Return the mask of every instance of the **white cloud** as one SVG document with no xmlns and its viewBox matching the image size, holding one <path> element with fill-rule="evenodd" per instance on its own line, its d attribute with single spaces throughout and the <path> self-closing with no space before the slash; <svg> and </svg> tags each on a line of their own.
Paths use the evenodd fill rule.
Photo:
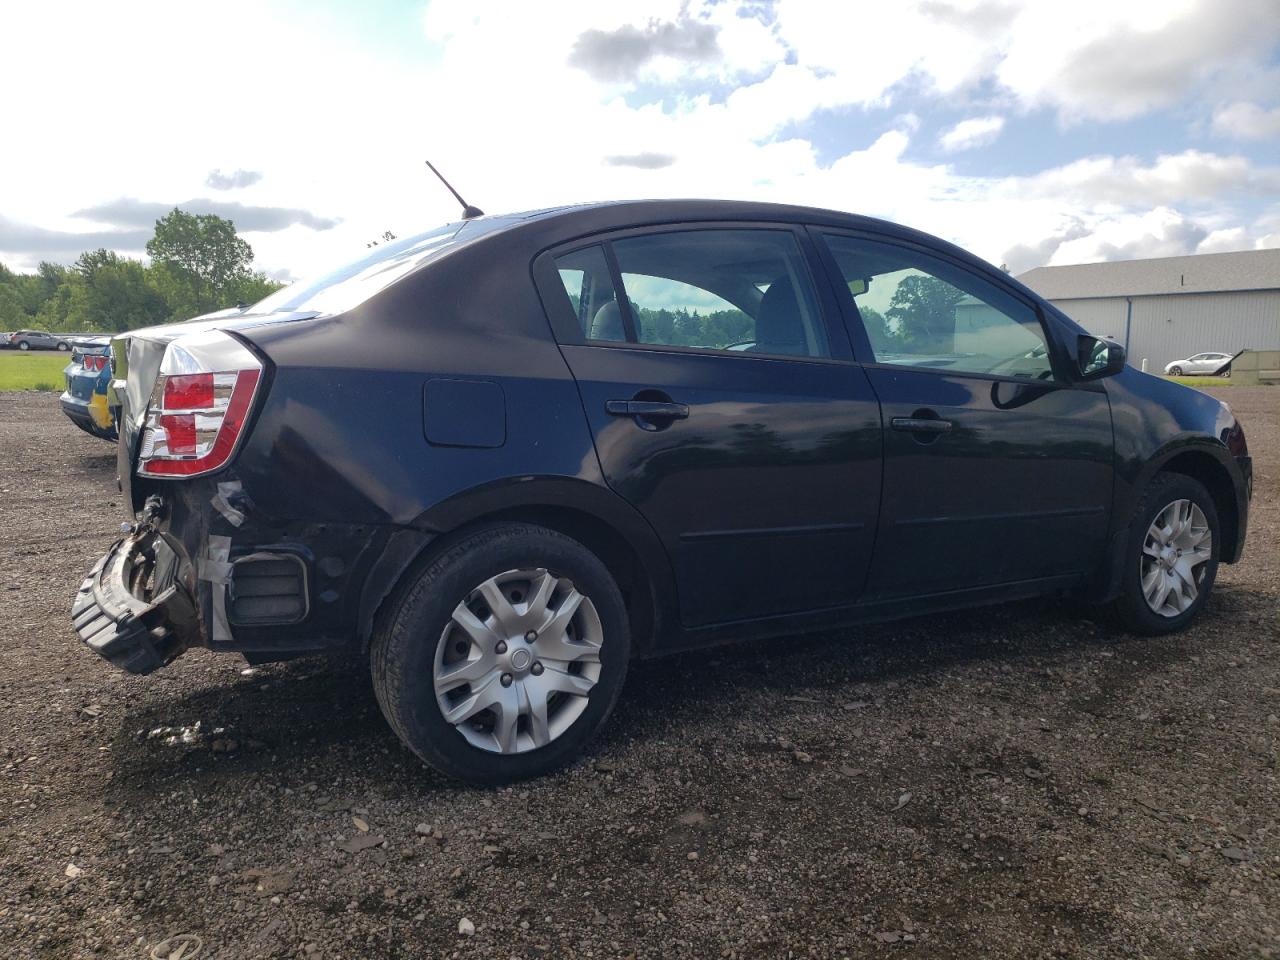
<svg viewBox="0 0 1280 960">
<path fill-rule="evenodd" d="M 1125 119 L 1171 104 L 1214 77 L 1244 71 L 1263 59 L 1280 34 L 1280 18 L 1275 15 L 1274 0 L 1109 0 L 1078 0 L 1072 3 L 1039 3 L 1022 5 L 1008 32 L 997 41 L 1004 53 L 994 75 L 1026 107 L 1047 106 L 1058 110 L 1065 119 Z"/>
<path fill-rule="evenodd" d="M 1079 0 L 1073 4 L 927 0 L 873 6 L 782 0 L 771 6 L 730 0 L 652 0 L 643 4 L 561 0 L 554 5 L 433 0 L 398 27 L 421 34 L 421 48 L 389 54 L 323 19 L 243 0 L 212 8 L 139 0 L 127 14 L 88 0 L 73 7 L 26 3 L 9 12 L 5 34 L 32 40 L 10 46 L 0 64 L 9 130 L 33 131 L 31 149 L 0 151 L 1 213 L 9 237 L 36 236 L 22 225 L 38 225 L 46 249 L 91 226 L 71 216 L 125 196 L 150 205 L 203 195 L 211 171 L 252 171 L 233 196 L 247 208 L 281 208 L 341 222 L 327 231 L 297 225 L 248 235 L 262 268 L 303 274 L 390 228 L 402 236 L 458 215 L 457 206 L 421 164 L 429 156 L 469 201 L 493 213 L 594 199 L 664 196 L 718 196 L 808 203 L 884 216 L 937 233 L 995 261 L 1137 249 L 1148 235 L 1158 243 L 1209 243 L 1215 232 L 1244 226 L 1246 241 L 1280 233 L 1280 225 L 1231 221 L 1230 204 L 1244 197 L 1257 204 L 1280 189 L 1277 171 L 1240 157 L 1173 148 L 1155 159 L 1103 155 L 1062 163 L 1028 177 L 974 177 L 911 158 L 921 120 L 909 113 L 867 128 L 863 106 L 893 107 L 908 88 L 920 113 L 935 103 L 977 114 L 947 133 L 953 150 L 1016 124 L 1027 111 L 1046 109 L 1074 122 L 1123 117 L 1201 96 L 1209 82 L 1253 70 L 1280 28 L 1272 0 Z M 569 61 L 585 32 L 640 42 L 628 69 L 599 80 Z M 868 145 L 822 163 L 812 141 L 782 132 L 827 110 Z M 52 122 L 47 104 L 79 101 L 90 83 L 146 93 L 138 110 L 81 111 L 75 124 Z M 35 249 L 10 247 L 0 257 L 31 266 Z M 1209 98 L 1227 104 L 1255 92 Z"/>
<path fill-rule="evenodd" d="M 1215 253 L 1237 251 L 1251 249 L 1252 243 L 1244 227 L 1233 227 L 1211 231 L 1196 247 L 1194 253 Z"/>
<path fill-rule="evenodd" d="M 998 138 L 1005 125 L 1004 117 L 997 115 L 965 119 L 942 133 L 939 138 L 940 145 L 948 152 L 957 152 L 972 149 L 990 144 Z"/>
<path fill-rule="evenodd" d="M 1145 213 L 1123 213 L 1106 218 L 1095 224 L 1087 235 L 1066 242 L 1058 247 L 1049 262 L 1053 264 L 1063 264 L 1184 255 L 1194 252 L 1199 244 L 1207 238 L 1209 232 L 1203 225 L 1171 208 L 1159 207 Z"/>
<path fill-rule="evenodd" d="M 1225 156 L 1193 150 L 1159 157 L 1151 165 L 1131 156 L 1098 156 L 1086 158 L 1028 177 L 1009 178 L 1006 189 L 1031 197 L 1055 198 L 1094 205 L 1109 204 L 1119 207 L 1205 202 L 1241 194 L 1267 195 L 1280 189 L 1280 167 L 1257 167 L 1243 156 Z"/>
<path fill-rule="evenodd" d="M 1280 138 L 1280 107 L 1267 110 L 1253 102 L 1236 102 L 1222 107 L 1214 112 L 1212 123 L 1213 131 L 1221 135 L 1244 140 L 1259 140 Z"/>
</svg>

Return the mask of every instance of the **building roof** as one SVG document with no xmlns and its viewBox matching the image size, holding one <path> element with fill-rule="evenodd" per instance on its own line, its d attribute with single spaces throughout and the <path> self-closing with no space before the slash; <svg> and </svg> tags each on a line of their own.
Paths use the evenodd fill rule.
<svg viewBox="0 0 1280 960">
<path fill-rule="evenodd" d="M 1249 251 L 1044 267 L 1035 268 L 1020 275 L 1018 279 L 1047 300 L 1057 300 L 1253 290 L 1280 289 L 1280 248 Z"/>
</svg>

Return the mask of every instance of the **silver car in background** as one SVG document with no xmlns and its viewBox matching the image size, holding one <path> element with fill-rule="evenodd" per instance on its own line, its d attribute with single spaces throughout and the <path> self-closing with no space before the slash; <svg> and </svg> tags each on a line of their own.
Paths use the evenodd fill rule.
<svg viewBox="0 0 1280 960">
<path fill-rule="evenodd" d="M 1176 360 L 1166 365 L 1164 369 L 1165 374 L 1173 376 L 1196 375 L 1211 375 L 1217 373 L 1234 358 L 1229 354 L 1215 352 L 1199 353 L 1184 360 Z"/>
</svg>

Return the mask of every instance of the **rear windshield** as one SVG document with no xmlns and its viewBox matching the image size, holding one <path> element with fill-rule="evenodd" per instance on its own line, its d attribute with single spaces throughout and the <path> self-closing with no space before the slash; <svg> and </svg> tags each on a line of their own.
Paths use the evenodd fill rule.
<svg viewBox="0 0 1280 960">
<path fill-rule="evenodd" d="M 449 224 L 430 232 L 380 245 L 361 259 L 329 271 L 317 277 L 296 282 L 280 290 L 254 305 L 249 312 L 254 314 L 288 311 L 314 311 L 324 314 L 340 313 L 353 308 L 450 248 L 464 223 Z"/>
</svg>

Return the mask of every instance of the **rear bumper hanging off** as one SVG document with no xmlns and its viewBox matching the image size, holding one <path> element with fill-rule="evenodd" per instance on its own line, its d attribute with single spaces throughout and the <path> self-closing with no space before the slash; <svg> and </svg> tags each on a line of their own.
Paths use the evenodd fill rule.
<svg viewBox="0 0 1280 960">
<path fill-rule="evenodd" d="M 91 649 L 116 666 L 130 673 L 146 674 L 170 662 L 198 640 L 200 631 L 195 605 L 180 576 L 185 562 L 165 536 L 148 528 L 134 535 L 117 541 L 81 584 L 72 608 L 72 621 L 79 638 Z"/>
</svg>

